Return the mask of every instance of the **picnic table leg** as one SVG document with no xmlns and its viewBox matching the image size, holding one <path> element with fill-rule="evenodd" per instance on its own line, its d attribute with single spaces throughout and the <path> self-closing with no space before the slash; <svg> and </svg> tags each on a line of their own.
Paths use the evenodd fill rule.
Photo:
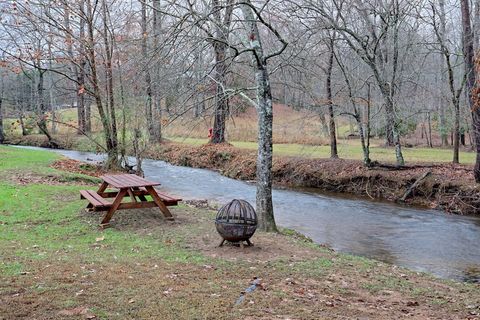
<svg viewBox="0 0 480 320">
<path fill-rule="evenodd" d="M 100 194 L 104 192 L 108 186 L 108 182 L 107 184 L 105 181 L 103 181 L 98 190 L 97 193 Z M 87 206 L 87 209 L 89 209 L 93 208 L 93 206 L 90 202 Z"/>
<path fill-rule="evenodd" d="M 128 194 L 130 197 L 132 201 L 133 202 L 137 202 L 137 200 L 131 189 L 132 188 L 128 188 L 127 190 Z"/>
<path fill-rule="evenodd" d="M 127 193 L 127 188 L 122 188 L 117 195 L 112 205 L 108 211 L 105 215 L 101 223 L 101 226 L 107 226 L 114 213 L 117 210 L 123 199 Z"/>
<path fill-rule="evenodd" d="M 143 195 L 141 195 L 137 197 L 141 200 L 140 201 L 146 202 L 147 200 L 145 196 Z M 136 187 L 134 187 L 133 190 L 136 191 L 140 190 L 140 188 Z"/>
<path fill-rule="evenodd" d="M 108 186 L 108 183 L 104 181 L 103 181 L 97 192 L 98 194 L 99 192 L 99 194 L 104 192 Z"/>
<path fill-rule="evenodd" d="M 161 199 L 154 188 L 151 186 L 147 186 L 145 187 L 148 193 L 152 196 L 153 200 L 160 210 L 164 215 L 167 220 L 174 220 L 173 216 Z"/>
</svg>

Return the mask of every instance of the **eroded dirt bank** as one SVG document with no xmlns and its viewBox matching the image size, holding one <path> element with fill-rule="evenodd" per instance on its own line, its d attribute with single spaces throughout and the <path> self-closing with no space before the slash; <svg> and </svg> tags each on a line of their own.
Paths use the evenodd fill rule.
<svg viewBox="0 0 480 320">
<path fill-rule="evenodd" d="M 472 166 L 445 164 L 411 164 L 401 170 L 394 170 L 382 167 L 365 168 L 360 161 L 339 159 L 317 159 L 286 157 L 274 157 L 273 166 L 274 184 L 292 187 L 300 187 L 317 188 L 321 190 L 360 195 L 373 199 L 384 199 L 392 201 L 399 201 L 414 183 L 427 172 L 432 172 L 426 178 L 420 181 L 418 185 L 405 200 L 406 203 L 441 209 L 449 212 L 463 214 L 478 214 L 480 210 L 480 190 L 472 178 Z M 194 147 L 177 144 L 166 144 L 149 150 L 147 157 L 167 161 L 173 164 L 192 167 L 214 169 L 229 177 L 244 180 L 255 180 L 256 156 L 254 151 L 240 149 L 227 145 L 220 146 L 206 145 L 198 147 Z"/>
<path fill-rule="evenodd" d="M 291 187 L 319 188 L 319 190 L 353 194 L 363 196 L 372 199 L 383 199 L 391 201 L 399 201 L 416 181 L 426 173 L 431 173 L 419 183 L 405 199 L 405 203 L 440 209 L 453 213 L 462 214 L 480 214 L 480 191 L 473 178 L 471 165 L 410 163 L 401 170 L 383 167 L 365 168 L 360 161 L 340 159 L 316 159 L 296 157 L 283 157 L 275 156 L 273 164 L 274 184 Z M 256 167 L 256 151 L 236 148 L 227 144 L 223 145 L 211 145 L 195 146 L 173 143 L 166 143 L 149 148 L 144 157 L 159 160 L 163 160 L 176 165 L 217 170 L 225 176 L 242 180 L 254 180 Z M 46 139 L 35 135 L 9 142 L 16 144 L 46 146 Z M 77 149 L 77 145 L 71 139 L 66 143 L 60 143 L 61 148 L 72 149 Z"/>
</svg>

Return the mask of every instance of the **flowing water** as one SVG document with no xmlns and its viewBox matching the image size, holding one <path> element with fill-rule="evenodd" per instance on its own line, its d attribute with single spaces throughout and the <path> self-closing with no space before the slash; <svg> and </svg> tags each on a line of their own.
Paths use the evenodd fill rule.
<svg viewBox="0 0 480 320">
<path fill-rule="evenodd" d="M 429 272 L 441 277 L 473 282 L 480 282 L 480 218 L 450 215 L 434 210 L 421 209 L 384 202 L 372 201 L 346 196 L 327 194 L 313 190 L 294 190 L 274 189 L 273 196 L 275 215 L 277 222 L 280 226 L 291 228 L 306 235 L 318 243 L 326 244 L 335 250 L 371 258 L 421 271 Z M 247 200 L 253 204 L 255 200 L 255 188 L 253 184 L 228 178 L 213 171 L 172 165 L 162 161 L 152 160 L 145 160 L 143 166 L 147 178 L 161 182 L 160 188 L 166 192 L 180 196 L 184 199 L 207 199 L 223 203 L 235 198 Z M 67 157 L 83 161 L 100 161 L 103 156 L 89 153 L 65 150 L 54 150 Z"/>
</svg>

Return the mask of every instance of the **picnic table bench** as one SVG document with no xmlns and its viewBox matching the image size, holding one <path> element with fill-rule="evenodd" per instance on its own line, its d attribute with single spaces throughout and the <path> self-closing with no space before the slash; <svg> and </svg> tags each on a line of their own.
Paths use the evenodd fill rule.
<svg viewBox="0 0 480 320">
<path fill-rule="evenodd" d="M 95 211 L 107 211 L 101 223 L 102 228 L 108 226 L 109 222 L 116 210 L 127 209 L 147 208 L 158 207 L 167 220 L 174 220 L 173 216 L 167 207 L 177 205 L 182 199 L 173 197 L 163 193 L 158 192 L 154 187 L 161 184 L 157 182 L 153 182 L 132 174 L 117 174 L 115 175 L 106 175 L 100 177 L 104 180 L 97 191 L 89 190 L 80 190 L 81 199 L 87 199 L 89 203 L 86 208 Z M 131 202 L 121 202 L 126 197 L 130 198 Z M 106 191 L 108 187 L 117 189 L 117 191 Z M 148 201 L 146 196 L 151 196 L 152 201 Z M 113 201 L 109 200 L 113 197 Z"/>
</svg>

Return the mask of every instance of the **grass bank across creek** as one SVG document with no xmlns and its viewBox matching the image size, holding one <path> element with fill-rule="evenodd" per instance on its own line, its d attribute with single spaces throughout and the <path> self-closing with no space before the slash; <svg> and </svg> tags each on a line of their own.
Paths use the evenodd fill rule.
<svg viewBox="0 0 480 320">
<path fill-rule="evenodd" d="M 84 210 L 85 202 L 79 199 L 78 189 L 96 187 L 98 180 L 89 176 L 56 170 L 50 166 L 59 157 L 53 153 L 0 146 L 0 319 L 232 319 L 266 319 L 371 318 L 376 319 L 399 318 L 422 318 L 475 319 L 480 313 L 480 286 L 437 279 L 376 261 L 333 252 L 287 230 L 282 234 L 257 233 L 253 239 L 255 246 L 243 249 L 233 246 L 217 247 L 219 239 L 212 222 L 215 211 L 184 206 L 172 209 L 176 222 L 165 221 L 156 210 L 120 211 L 112 221 L 112 228 L 102 231 L 97 228 L 100 217 L 98 213 L 89 213 Z M 242 292 L 250 286 L 255 277 L 260 278 L 260 285 L 252 292 L 246 293 L 243 302 L 235 304 Z"/>
</svg>

